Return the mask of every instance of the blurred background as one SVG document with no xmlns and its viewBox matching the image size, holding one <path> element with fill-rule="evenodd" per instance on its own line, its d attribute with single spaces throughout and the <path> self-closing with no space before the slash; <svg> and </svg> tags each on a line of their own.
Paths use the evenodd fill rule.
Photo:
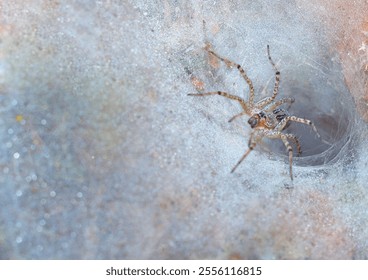
<svg viewBox="0 0 368 280">
<path fill-rule="evenodd" d="M 0 259 L 368 259 L 368 253 L 367 126 L 368 114 L 368 2 L 363 0 L 348 3 L 342 0 L 244 1 L 98 1 L 82 0 L 74 1 L 17 0 L 1 2 L 0 10 Z M 294 160 L 294 183 L 290 181 L 286 151 L 280 140 L 266 141 L 252 152 L 232 175 L 230 170 L 246 150 L 250 129 L 245 115 L 228 124 L 229 118 L 242 111 L 238 103 L 220 96 L 192 97 L 186 94 L 222 90 L 247 99 L 248 87 L 238 72 L 209 57 L 204 48 L 208 42 L 217 53 L 242 65 L 253 82 L 257 100 L 272 94 L 275 73 L 267 58 L 266 45 L 270 45 L 271 55 L 281 73 L 279 98 L 293 96 L 296 100 L 289 113 L 313 120 L 325 143 L 318 139 L 308 126 L 293 123 L 287 130 L 300 138 L 303 154 Z"/>
</svg>

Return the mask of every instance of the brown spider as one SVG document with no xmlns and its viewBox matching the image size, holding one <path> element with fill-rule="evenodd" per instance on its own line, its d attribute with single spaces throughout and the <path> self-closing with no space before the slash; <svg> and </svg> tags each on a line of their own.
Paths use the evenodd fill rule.
<svg viewBox="0 0 368 280">
<path fill-rule="evenodd" d="M 251 133 L 248 144 L 249 149 L 244 154 L 232 169 L 231 172 L 232 174 L 235 170 L 246 157 L 255 147 L 258 142 L 264 137 L 272 139 L 281 139 L 285 146 L 289 155 L 290 177 L 293 181 L 292 165 L 293 155 L 293 150 L 288 140 L 290 140 L 296 144 L 299 156 L 301 153 L 301 147 L 299 141 L 295 135 L 288 133 L 283 133 L 282 131 L 289 126 L 290 122 L 297 122 L 310 125 L 319 138 L 321 138 L 315 126 L 310 120 L 290 115 L 286 110 L 278 107 L 288 102 L 289 106 L 296 100 L 293 97 L 283 98 L 277 101 L 275 99 L 278 93 L 280 78 L 280 72 L 277 68 L 270 55 L 269 45 L 267 45 L 267 50 L 268 58 L 275 72 L 275 82 L 272 96 L 263 99 L 257 102 L 254 101 L 254 88 L 252 82 L 246 74 L 241 66 L 225 58 L 221 57 L 213 51 L 207 45 L 206 49 L 209 53 L 225 63 L 229 67 L 233 67 L 237 68 L 249 87 L 250 92 L 248 102 L 235 95 L 232 95 L 222 91 L 209 92 L 197 94 L 187 94 L 191 96 L 198 96 L 219 95 L 238 101 L 242 107 L 243 111 L 231 118 L 229 122 L 233 121 L 234 119 L 243 115 L 247 115 L 251 117 L 247 120 L 253 130 Z"/>
</svg>

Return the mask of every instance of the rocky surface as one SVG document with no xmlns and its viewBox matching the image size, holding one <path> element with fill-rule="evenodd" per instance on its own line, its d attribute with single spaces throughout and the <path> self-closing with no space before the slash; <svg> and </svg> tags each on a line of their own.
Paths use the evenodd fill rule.
<svg viewBox="0 0 368 280">
<path fill-rule="evenodd" d="M 312 259 L 368 259 L 367 165 L 368 161 L 366 118 L 368 47 L 367 2 L 362 0 L 347 4 L 343 1 L 244 1 L 73 1 L 15 0 L 1 3 L 0 40 L 0 259 Z M 271 95 L 274 72 L 267 59 L 266 44 L 270 45 L 273 58 L 281 72 L 280 97 L 294 96 L 296 101 L 289 112 L 313 120 L 328 145 L 319 140 L 307 126 L 293 124 L 289 130 L 299 136 L 304 154 L 294 164 L 294 183 L 290 181 L 285 148 L 277 141 L 265 141 L 230 175 L 230 170 L 245 151 L 250 131 L 246 116 L 227 123 L 241 108 L 237 103 L 218 96 L 202 98 L 187 96 L 187 93 L 221 90 L 247 98 L 248 88 L 238 73 L 210 58 L 203 48 L 209 42 L 216 52 L 242 65 L 253 82 L 258 99 Z"/>
</svg>

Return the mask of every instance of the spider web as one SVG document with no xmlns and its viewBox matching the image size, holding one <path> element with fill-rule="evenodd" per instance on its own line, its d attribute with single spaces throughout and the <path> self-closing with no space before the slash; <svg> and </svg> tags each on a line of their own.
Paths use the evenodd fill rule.
<svg viewBox="0 0 368 280">
<path fill-rule="evenodd" d="M 344 154 L 338 155 L 343 147 L 348 145 L 351 140 L 352 129 L 357 119 L 353 100 L 345 84 L 344 79 L 337 55 L 322 47 L 318 52 L 311 53 L 299 46 L 279 41 L 270 43 L 272 57 L 281 72 L 281 81 L 278 95 L 276 99 L 292 96 L 297 100 L 288 110 L 289 114 L 312 120 L 322 137 L 320 140 L 309 126 L 297 123 L 293 123 L 284 131 L 296 135 L 302 144 L 302 155 L 294 160 L 296 164 L 305 166 L 312 165 L 324 165 L 329 162 L 338 160 Z M 236 23 L 222 26 L 225 32 L 216 35 L 214 47 L 221 45 L 221 49 L 216 49 L 217 52 L 242 66 L 252 81 L 255 88 L 256 101 L 271 95 L 273 88 L 275 75 L 266 55 L 266 39 L 263 48 L 255 47 L 258 43 L 246 39 L 247 35 L 238 28 Z M 216 86 L 216 90 L 224 90 L 229 93 L 237 95 L 247 100 L 249 92 L 248 86 L 236 70 L 229 71 L 225 65 L 221 65 L 212 81 Z M 277 140 L 264 139 L 260 149 L 274 156 L 287 158 L 285 148 L 282 142 Z M 225 105 L 217 105 L 216 110 L 229 117 L 241 111 L 239 103 L 227 100 L 221 102 Z M 235 122 L 236 131 L 248 138 L 250 131 L 246 122 L 248 116 L 244 116 Z M 244 48 L 239 48 L 238 44 L 234 38 L 236 33 L 238 40 L 244 42 Z"/>
</svg>

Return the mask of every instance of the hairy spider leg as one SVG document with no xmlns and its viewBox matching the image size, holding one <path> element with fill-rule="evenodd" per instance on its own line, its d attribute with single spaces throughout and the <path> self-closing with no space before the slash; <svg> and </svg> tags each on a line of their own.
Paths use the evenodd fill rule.
<svg viewBox="0 0 368 280">
<path fill-rule="evenodd" d="M 295 102 L 295 98 L 291 97 L 287 98 L 283 98 L 275 102 L 269 106 L 266 110 L 267 112 L 271 112 L 278 107 L 285 103 L 289 103 L 289 108 L 291 105 L 291 104 Z"/>
<path fill-rule="evenodd" d="M 231 173 L 233 173 L 242 162 L 255 147 L 256 146 L 256 142 L 253 137 L 254 137 L 255 131 L 253 131 L 250 136 L 248 144 L 248 149 L 238 161 L 234 167 L 232 168 Z"/>
<path fill-rule="evenodd" d="M 295 144 L 297 148 L 298 154 L 299 155 L 303 154 L 302 153 L 301 147 L 300 143 L 298 139 L 295 135 L 291 134 L 284 134 L 288 137 L 287 138 L 292 140 Z"/>
<path fill-rule="evenodd" d="M 291 139 L 295 143 L 297 147 L 298 153 L 301 153 L 301 147 L 299 141 L 294 135 L 290 134 L 285 134 L 281 132 L 277 131 L 273 131 L 262 129 L 260 130 L 256 130 L 258 131 L 252 133 L 249 140 L 248 149 L 239 160 L 236 164 L 231 171 L 232 174 L 236 169 L 248 155 L 251 151 L 255 148 L 257 139 L 259 140 L 263 137 L 266 137 L 272 139 L 281 139 L 283 142 L 288 152 L 289 156 L 289 171 L 291 180 L 293 180 L 292 166 L 293 160 L 293 151 L 292 147 L 287 139 Z M 257 133 L 256 141 L 254 141 L 254 134 Z"/>
<path fill-rule="evenodd" d="M 280 72 L 277 68 L 271 57 L 270 52 L 270 48 L 268 44 L 267 46 L 267 50 L 268 58 L 273 67 L 273 68 L 275 72 L 275 81 L 272 98 L 273 101 L 276 97 L 278 93 L 278 91 L 280 80 Z"/>
<path fill-rule="evenodd" d="M 277 138 L 281 139 L 285 146 L 287 150 L 289 157 L 289 171 L 291 180 L 293 180 L 292 166 L 293 160 L 293 150 L 288 140 L 288 138 L 290 138 L 297 143 L 298 151 L 300 148 L 300 144 L 298 148 L 298 146 L 299 142 L 294 135 L 289 134 L 285 134 L 281 132 L 277 131 L 269 131 L 263 130 L 263 135 L 268 138 L 273 139 L 277 139 Z"/>
<path fill-rule="evenodd" d="M 236 115 L 234 115 L 230 120 L 229 118 L 228 122 L 232 122 L 234 119 L 246 114 L 248 114 L 248 112 L 244 111 Z"/>
<path fill-rule="evenodd" d="M 270 55 L 269 45 L 267 45 L 267 48 L 268 58 L 275 72 L 275 82 L 273 91 L 273 95 L 270 97 L 265 98 L 257 102 L 255 105 L 256 108 L 261 109 L 265 108 L 265 107 L 273 102 L 276 97 L 278 93 L 279 86 L 280 80 L 280 72 L 277 68 Z M 291 104 L 296 100 L 293 98 L 283 98 L 275 103 L 273 106 L 275 108 L 280 105 L 287 102 Z M 275 104 L 279 104 L 277 105 L 275 107 Z M 283 100 L 285 101 L 280 101 Z"/>
<path fill-rule="evenodd" d="M 253 149 L 254 148 L 249 148 L 244 154 L 234 167 L 232 168 L 231 172 L 232 174 L 241 163 L 248 155 Z"/>
<path fill-rule="evenodd" d="M 283 98 L 275 102 L 264 111 L 269 112 L 271 112 L 278 107 L 285 103 L 289 103 L 289 108 L 291 105 L 291 104 L 295 102 L 295 98 L 291 97 L 289 98 Z M 257 102 L 255 107 L 259 109 L 262 109 L 271 103 L 272 103 L 271 97 L 270 97 Z M 231 122 L 236 118 L 246 114 L 250 115 L 249 114 L 248 112 L 242 112 L 232 117 L 228 122 Z"/>
<path fill-rule="evenodd" d="M 228 66 L 237 68 L 242 76 L 246 82 L 248 84 L 250 93 L 249 94 L 249 103 L 251 107 L 254 103 L 254 89 L 252 81 L 250 79 L 245 72 L 245 71 L 240 65 L 229 60 L 220 56 L 216 53 L 208 48 L 205 49 L 210 53 L 222 61 Z"/>
<path fill-rule="evenodd" d="M 321 137 L 313 123 L 310 120 L 293 116 L 287 116 L 281 120 L 279 124 L 275 127 L 275 130 L 280 131 L 282 131 L 285 127 L 289 121 L 297 122 L 301 123 L 306 124 L 312 127 L 313 130 L 316 134 L 318 138 L 322 138 Z"/>
<path fill-rule="evenodd" d="M 242 107 L 244 111 L 248 112 L 248 107 L 245 101 L 241 98 L 237 96 L 229 94 L 225 92 L 221 91 L 214 91 L 216 92 L 198 93 L 199 94 L 191 93 L 187 94 L 190 96 L 203 96 L 216 95 L 220 95 L 225 97 L 231 99 L 238 101 Z"/>
<path fill-rule="evenodd" d="M 280 133 L 280 137 L 284 144 L 288 152 L 289 156 L 289 171 L 291 180 L 293 180 L 292 166 L 293 158 L 293 151 L 291 146 L 287 139 L 287 136 L 284 134 Z"/>
</svg>

